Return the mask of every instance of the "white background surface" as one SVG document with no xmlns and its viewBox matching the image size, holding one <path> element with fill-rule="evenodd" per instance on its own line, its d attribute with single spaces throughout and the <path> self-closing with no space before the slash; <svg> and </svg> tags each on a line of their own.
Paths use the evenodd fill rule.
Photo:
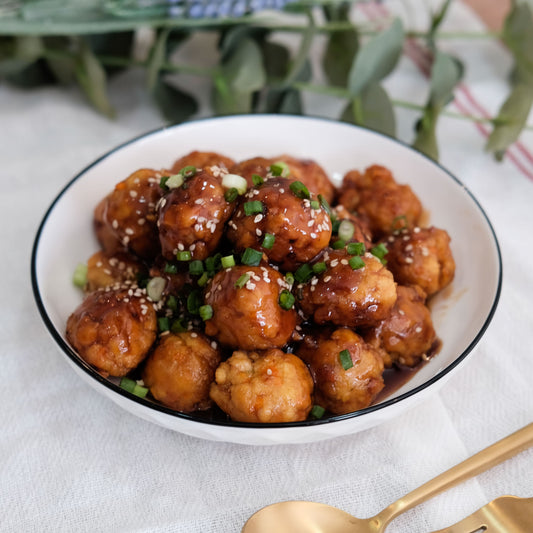
<svg viewBox="0 0 533 533">
<path fill-rule="evenodd" d="M 224 533 L 238 532 L 249 515 L 266 504 L 287 499 L 305 499 L 332 504 L 360 517 L 372 515 L 413 488 L 533 419 L 531 332 L 533 321 L 533 254 L 531 232 L 533 225 L 533 135 L 529 131 L 511 153 L 522 168 L 508 158 L 500 165 L 483 152 L 484 133 L 470 122 L 442 118 L 439 124 L 443 163 L 467 185 L 487 212 L 501 243 L 505 277 L 499 306 L 491 326 L 464 368 L 425 404 L 389 423 L 356 435 L 313 444 L 256 447 L 208 442 L 178 434 L 131 416 L 81 382 L 57 350 L 40 319 L 33 300 L 29 278 L 30 249 L 41 217 L 57 193 L 79 170 L 116 145 L 163 124 L 143 89 L 142 73 L 132 71 L 114 80 L 110 90 L 119 117 L 112 122 L 92 112 L 76 89 L 48 88 L 27 92 L 0 85 L 0 240 L 3 252 L 0 267 L 3 294 L 0 305 L 0 350 L 2 378 L 0 461 L 0 531 L 106 531 Z M 447 526 L 495 497 L 505 494 L 533 496 L 533 449 L 411 511 L 394 521 L 387 531 L 415 533 Z M 495 43 L 454 42 L 448 46 L 467 62 L 466 89 L 457 92 L 457 106 L 473 106 L 466 93 L 491 114 L 507 95 L 502 76 L 511 65 L 506 52 Z M 424 102 L 426 82 L 410 58 L 403 58 L 401 71 L 386 82 L 390 91 Z M 471 29 L 480 27 L 456 2 L 449 25 Z M 401 138 L 410 142 L 414 114 L 399 112 Z M 308 112 L 324 116 L 331 110 L 310 97 Z"/>
</svg>

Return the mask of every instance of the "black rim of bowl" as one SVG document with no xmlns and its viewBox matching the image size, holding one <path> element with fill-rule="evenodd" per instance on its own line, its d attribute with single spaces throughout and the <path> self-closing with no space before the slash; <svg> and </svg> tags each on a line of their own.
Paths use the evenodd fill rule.
<svg viewBox="0 0 533 533">
<path fill-rule="evenodd" d="M 31 280 L 34 297 L 41 316 L 49 332 L 62 350 L 74 364 L 102 385 L 116 393 L 143 406 L 177 418 L 196 423 L 228 427 L 261 429 L 317 426 L 359 417 L 375 412 L 402 401 L 433 385 L 460 364 L 479 342 L 492 320 L 499 301 L 502 284 L 502 259 L 499 243 L 491 223 L 483 208 L 467 187 L 456 177 L 441 165 L 422 153 L 401 141 L 383 134 L 353 125 L 345 124 L 346 126 L 366 131 L 396 143 L 426 159 L 439 168 L 451 179 L 457 183 L 471 198 L 483 216 L 492 235 L 497 254 L 498 264 L 498 282 L 493 302 L 485 321 L 472 341 L 454 361 L 424 383 L 398 396 L 360 410 L 340 415 L 334 415 L 323 418 L 287 423 L 257 423 L 239 422 L 231 420 L 215 420 L 203 419 L 191 414 L 179 412 L 149 399 L 141 398 L 126 391 L 116 384 L 100 375 L 94 368 L 89 365 L 74 351 L 55 327 L 47 312 L 39 290 L 36 265 L 41 234 L 54 208 L 71 186 L 89 170 L 100 162 L 123 148 L 140 140 L 163 131 L 202 122 L 238 119 L 251 115 L 234 115 L 227 117 L 220 117 L 200 119 L 169 127 L 159 128 L 138 136 L 117 146 L 94 161 L 82 170 L 64 186 L 48 208 L 39 226 L 33 243 L 31 259 Z M 284 115 L 283 118 L 338 123 L 336 120 L 317 117 Z M 253 116 L 255 120 L 264 117 L 273 118 L 277 115 L 261 114 Z"/>
</svg>

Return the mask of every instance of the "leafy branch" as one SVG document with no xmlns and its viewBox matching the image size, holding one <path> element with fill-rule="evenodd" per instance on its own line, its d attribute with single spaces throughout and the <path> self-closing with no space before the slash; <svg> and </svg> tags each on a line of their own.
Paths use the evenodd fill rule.
<svg viewBox="0 0 533 533">
<path fill-rule="evenodd" d="M 108 95 L 109 79 L 122 70 L 133 67 L 144 68 L 146 75 L 146 87 L 168 123 L 179 123 L 193 116 L 198 110 L 198 100 L 179 86 L 181 76 L 185 74 L 202 77 L 211 85 L 211 112 L 216 115 L 259 112 L 306 114 L 302 94 L 312 91 L 344 103 L 339 119 L 396 136 L 396 108 L 409 108 L 420 114 L 413 135 L 413 146 L 438 160 L 438 121 L 441 116 L 490 124 L 493 128 L 486 147 L 499 160 L 527 127 L 526 120 L 533 103 L 533 14 L 527 2 L 515 0 L 507 17 L 502 32 L 473 33 L 439 32 L 452 0 L 445 0 L 431 18 L 428 30 L 424 32 L 407 30 L 399 19 L 382 20 L 383 29 L 354 22 L 354 1 L 337 0 L 326 2 L 304 2 L 288 4 L 283 20 L 250 12 L 239 18 L 209 19 L 171 18 L 157 11 L 150 17 L 100 19 L 100 33 L 87 32 L 95 27 L 90 22 L 74 34 L 52 33 L 48 25 L 45 34 L 38 31 L 28 34 L 17 20 L 12 19 L 12 31 L 2 34 L 2 16 L 0 12 L 0 80 L 26 89 L 52 83 L 77 84 L 97 110 L 109 117 L 115 116 Z M 496 116 L 491 118 L 469 116 L 451 112 L 448 107 L 465 71 L 460 59 L 442 51 L 439 47 L 440 41 L 459 37 L 501 39 L 512 54 L 514 66 L 509 79 L 509 94 Z M 395 71 L 408 39 L 415 39 L 426 51 L 431 63 L 428 84 L 428 98 L 424 105 L 393 98 L 386 91 L 384 81 Z M 206 49 L 205 54 L 218 60 L 214 67 L 176 63 L 175 53 L 199 31 L 216 33 L 217 39 L 214 49 Z M 137 27 L 152 26 L 154 36 L 148 56 L 142 60 L 133 56 Z M 294 52 L 276 38 L 285 33 L 297 35 L 300 41 Z M 127 2 L 107 2 L 115 10 L 114 17 L 122 17 Z M 311 62 L 311 55 L 319 47 L 322 63 Z M 294 24 L 286 24 L 289 16 L 294 16 Z M 326 84 L 318 84 L 314 79 L 326 79 Z"/>
</svg>

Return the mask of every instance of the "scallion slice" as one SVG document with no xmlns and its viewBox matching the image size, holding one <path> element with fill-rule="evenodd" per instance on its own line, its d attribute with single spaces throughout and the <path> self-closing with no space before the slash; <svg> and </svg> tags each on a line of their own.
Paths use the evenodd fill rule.
<svg viewBox="0 0 533 533">
<path fill-rule="evenodd" d="M 244 194 L 248 187 L 246 179 L 236 174 L 228 174 L 223 175 L 222 182 L 222 186 L 227 189 L 235 188 L 239 194 Z"/>
<path fill-rule="evenodd" d="M 312 269 L 315 274 L 319 274 L 324 272 L 327 270 L 327 266 L 325 262 L 319 262 L 314 264 L 313 263 Z"/>
<path fill-rule="evenodd" d="M 178 307 L 178 302 L 175 296 L 173 295 L 169 295 L 166 301 L 166 307 L 172 311 L 177 311 Z"/>
<path fill-rule="evenodd" d="M 236 280 L 235 285 L 234 283 L 235 288 L 243 288 L 250 279 L 250 275 L 248 274 L 243 274 Z"/>
<path fill-rule="evenodd" d="M 262 247 L 266 249 L 270 249 L 273 247 L 275 240 L 275 235 L 269 233 L 265 233 L 264 238 L 262 243 Z"/>
<path fill-rule="evenodd" d="M 293 306 L 295 301 L 295 297 L 294 296 L 289 290 L 285 289 L 283 290 L 282 290 L 279 296 L 279 305 L 285 310 L 290 310 Z"/>
<path fill-rule="evenodd" d="M 256 201 L 250 201 L 246 202 L 243 204 L 243 208 L 245 215 L 250 216 L 248 215 L 253 215 L 263 213 L 264 206 L 263 205 L 261 201 L 260 201 L 254 200 Z"/>
<path fill-rule="evenodd" d="M 290 172 L 290 168 L 289 168 L 288 164 L 282 161 L 278 161 L 270 165 L 270 169 L 269 169 L 273 176 L 278 176 L 285 177 L 289 176 Z"/>
<path fill-rule="evenodd" d="M 364 243 L 362 242 L 357 242 L 353 243 L 349 243 L 346 248 L 348 253 L 351 255 L 362 255 L 364 254 L 366 249 Z"/>
<path fill-rule="evenodd" d="M 336 250 L 344 248 L 346 244 L 344 240 L 340 239 L 339 239 L 332 243 L 331 247 Z"/>
<path fill-rule="evenodd" d="M 176 257 L 178 261 L 190 261 L 192 257 L 191 251 L 187 250 L 178 250 L 176 254 Z"/>
<path fill-rule="evenodd" d="M 258 266 L 262 259 L 262 252 L 251 248 L 246 248 L 241 258 L 241 262 L 246 265 L 251 266 Z"/>
<path fill-rule="evenodd" d="M 198 286 L 200 287 L 204 287 L 207 283 L 209 279 L 209 276 L 207 272 L 204 272 L 200 277 L 197 282 Z"/>
<path fill-rule="evenodd" d="M 166 183 L 170 176 L 162 176 L 159 184 L 162 189 L 166 191 L 168 191 L 168 187 L 167 187 Z"/>
<path fill-rule="evenodd" d="M 167 189 L 174 189 L 179 187 L 183 184 L 185 180 L 183 175 L 178 173 L 178 174 L 173 175 L 169 176 L 167 180 L 165 181 L 165 185 Z"/>
<path fill-rule="evenodd" d="M 318 199 L 321 205 L 330 217 L 332 216 L 332 211 L 330 206 L 328 202 L 321 193 L 318 195 Z"/>
<path fill-rule="evenodd" d="M 352 269 L 355 270 L 365 267 L 365 263 L 361 256 L 357 255 L 352 257 L 349 260 L 349 264 Z"/>
<path fill-rule="evenodd" d="M 320 202 L 317 200 L 311 200 L 310 204 L 312 209 L 317 210 L 321 209 L 320 208 Z"/>
<path fill-rule="evenodd" d="M 164 273 L 172 274 L 176 274 L 178 271 L 177 266 L 172 263 L 170 263 L 166 262 L 164 268 Z"/>
<path fill-rule="evenodd" d="M 304 262 L 294 273 L 294 279 L 300 283 L 304 283 L 310 279 L 313 274 L 313 270 L 311 266 L 309 264 L 305 263 Z"/>
<path fill-rule="evenodd" d="M 187 309 L 189 313 L 195 315 L 199 313 L 199 309 L 202 304 L 202 298 L 200 290 L 194 290 L 187 296 Z"/>
<path fill-rule="evenodd" d="M 263 184 L 264 182 L 264 178 L 261 176 L 257 174 L 252 174 L 252 182 L 254 186 L 259 186 Z"/>
<path fill-rule="evenodd" d="M 285 280 L 292 288 L 292 284 L 293 286 L 295 280 L 292 272 L 287 272 L 285 275 Z"/>
<path fill-rule="evenodd" d="M 206 321 L 212 318 L 213 314 L 213 309 L 211 305 L 206 304 L 199 307 L 199 314 L 203 321 Z"/>
<path fill-rule="evenodd" d="M 295 181 L 290 184 L 290 189 L 295 196 L 302 199 L 308 199 L 310 198 L 310 194 L 308 188 L 300 181 Z"/>
<path fill-rule="evenodd" d="M 184 179 L 188 179 L 192 177 L 196 174 L 197 170 L 198 169 L 194 166 L 190 165 L 182 168 L 178 173 L 178 175 L 183 177 Z"/>
<path fill-rule="evenodd" d="M 325 412 L 325 410 L 322 406 L 318 405 L 314 405 L 311 410 L 310 414 L 313 418 L 318 419 L 322 418 Z"/>
<path fill-rule="evenodd" d="M 353 361 L 350 353 L 346 348 L 339 353 L 339 360 L 344 370 L 347 370 L 353 367 Z"/>
<path fill-rule="evenodd" d="M 134 380 L 126 377 L 122 377 L 119 385 L 123 389 L 137 396 L 142 398 L 146 397 L 147 393 L 148 393 L 149 389 L 141 385 Z"/>
<path fill-rule="evenodd" d="M 345 219 L 340 222 L 338 230 L 338 234 L 339 238 L 347 242 L 353 237 L 355 230 L 354 223 L 349 220 Z"/>
<path fill-rule="evenodd" d="M 73 274 L 72 280 L 74 285 L 81 288 L 84 288 L 87 282 L 87 276 L 88 268 L 87 264 L 79 263 L 76 267 Z"/>
<path fill-rule="evenodd" d="M 381 262 L 382 264 L 386 264 L 387 262 L 384 258 L 387 253 L 388 253 L 388 249 L 384 243 L 380 243 L 380 244 L 374 247 L 370 250 L 371 254 L 378 258 Z"/>
<path fill-rule="evenodd" d="M 221 257 L 221 264 L 223 268 L 229 268 L 235 266 L 235 259 L 233 255 L 228 255 L 230 256 L 225 256 Z"/>
<path fill-rule="evenodd" d="M 169 318 L 165 316 L 166 317 L 159 317 L 158 320 L 158 328 L 160 332 L 168 331 L 170 327 L 169 322 Z"/>
<path fill-rule="evenodd" d="M 334 234 L 338 234 L 339 227 L 341 222 L 342 221 L 337 218 L 332 218 L 332 233 Z"/>
<path fill-rule="evenodd" d="M 161 277 L 157 276 L 150 279 L 147 284 L 146 288 L 148 297 L 154 302 L 157 302 L 161 300 L 164 290 L 166 286 L 166 280 Z"/>
<path fill-rule="evenodd" d="M 203 274 L 204 270 L 204 266 L 202 261 L 200 260 L 194 260 L 189 263 L 189 273 L 193 275 L 199 275 Z"/>
<path fill-rule="evenodd" d="M 239 195 L 239 194 L 238 190 L 234 187 L 231 188 L 226 190 L 224 194 L 224 197 L 227 202 L 230 203 L 236 200 Z"/>
<path fill-rule="evenodd" d="M 173 333 L 181 333 L 187 331 L 187 328 L 183 325 L 181 317 L 172 321 L 172 323 L 170 327 L 170 331 Z"/>
</svg>

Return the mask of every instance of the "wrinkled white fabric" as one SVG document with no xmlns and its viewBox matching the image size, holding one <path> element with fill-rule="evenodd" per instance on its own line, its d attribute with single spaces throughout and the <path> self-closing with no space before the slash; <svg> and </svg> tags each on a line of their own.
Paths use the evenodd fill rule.
<svg viewBox="0 0 533 533">
<path fill-rule="evenodd" d="M 31 248 L 39 222 L 56 194 L 79 170 L 116 145 L 162 125 L 162 120 L 143 88 L 143 72 L 130 71 L 111 82 L 111 96 L 118 115 L 112 122 L 93 111 L 76 89 L 48 88 L 26 91 L 0 85 L 0 241 L 2 245 L 0 323 L 1 384 L 0 412 L 3 428 L 0 447 L 0 531 L 237 533 L 250 515 L 260 507 L 279 500 L 302 499 L 328 503 L 360 517 L 370 516 L 422 483 L 533 419 L 531 332 L 533 321 L 533 239 L 533 132 L 526 132 L 501 164 L 482 151 L 488 131 L 470 122 L 442 116 L 438 129 L 442 163 L 471 189 L 493 224 L 502 249 L 504 276 L 500 303 L 492 323 L 465 366 L 430 400 L 395 420 L 359 434 L 313 444 L 257 447 L 203 441 L 166 430 L 130 415 L 92 389 L 75 375 L 43 326 L 32 296 L 29 272 Z M 431 500 L 395 520 L 387 531 L 417 533 L 447 526 L 499 495 L 533 496 L 533 450 L 529 450 L 484 474 Z M 451 111 L 493 114 L 507 94 L 504 77 L 512 62 L 499 42 L 445 42 L 446 48 L 466 61 L 466 78 Z M 386 81 L 392 96 L 424 103 L 428 85 L 414 59 L 404 56 L 400 69 Z M 446 27 L 474 31 L 483 27 L 468 10 L 455 1 Z M 410 143 L 415 112 L 398 111 L 400 137 Z M 307 96 L 308 114 L 327 115 L 338 110 L 314 96 Z M 403 2 L 385 4 L 390 11 L 402 10 Z M 204 97 L 208 91 L 198 86 L 195 92 Z"/>
</svg>

